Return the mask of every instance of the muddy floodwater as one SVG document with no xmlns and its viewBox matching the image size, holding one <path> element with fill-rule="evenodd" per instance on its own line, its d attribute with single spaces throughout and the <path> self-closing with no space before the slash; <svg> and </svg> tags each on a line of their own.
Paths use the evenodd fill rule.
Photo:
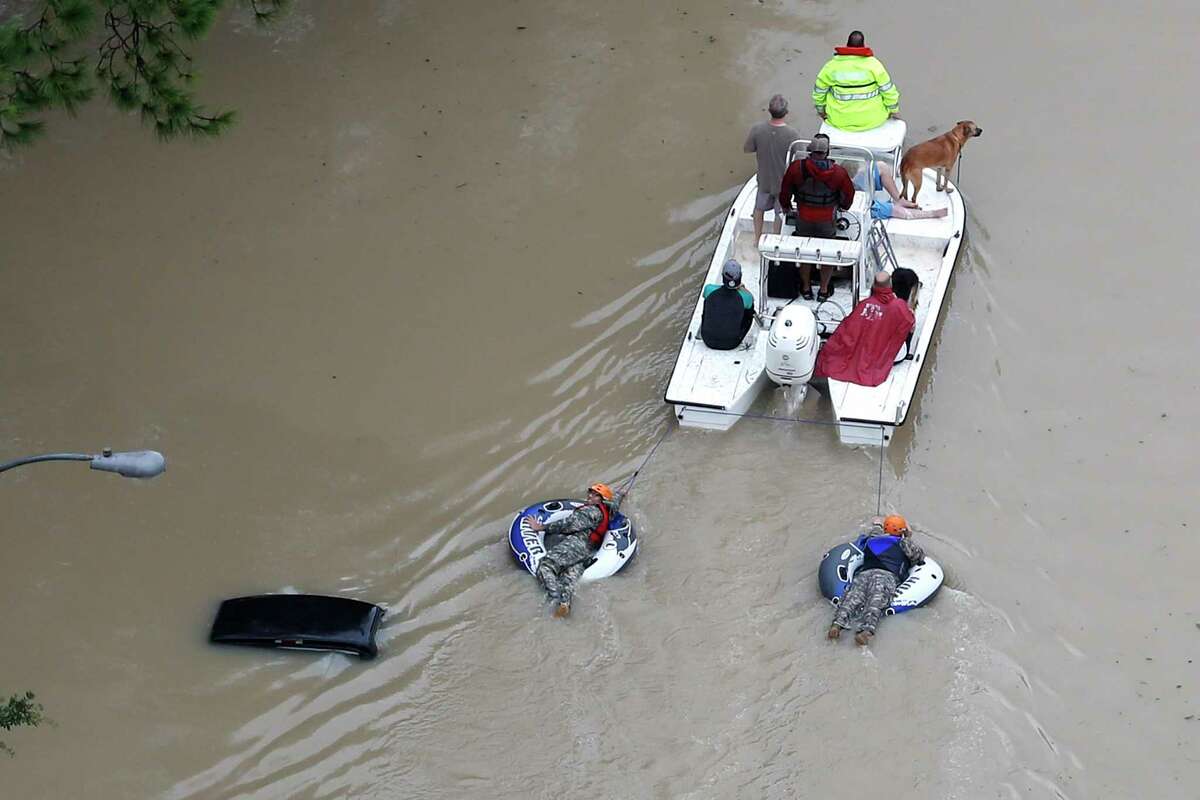
<svg viewBox="0 0 1200 800">
<path fill-rule="evenodd" d="M 103 101 L 59 118 L 37 147 L 0 157 L 0 433 L 4 458 L 62 449 L 161 449 L 170 461 L 166 475 L 142 484 L 59 463 L 29 467 L 0 477 L 0 693 L 35 690 L 53 724 L 2 733 L 17 755 L 0 759 L 2 798 L 793 798 L 1193 798 L 1200 792 L 1200 565 L 1197 268 L 1190 255 L 1196 211 L 1196 4 L 869 2 L 320 2 L 301 0 L 268 32 L 231 9 L 197 51 L 205 102 L 239 109 L 242 122 L 220 141 L 164 144 Z M 969 118 L 987 131 L 966 147 L 960 184 L 969 212 L 967 236 L 913 415 L 883 461 L 882 508 L 903 512 L 950 579 L 931 607 L 884 622 L 869 649 L 822 639 L 831 611 L 816 589 L 816 560 L 876 510 L 877 451 L 842 448 L 829 428 L 746 419 L 724 435 L 676 429 L 643 473 L 627 506 L 643 537 L 638 559 L 614 579 L 582 587 L 569 620 L 553 620 L 532 579 L 515 568 L 502 535 L 513 512 L 533 498 L 578 494 L 589 482 L 626 477 L 673 421 L 661 395 L 726 211 L 754 164 L 740 143 L 775 91 L 790 97 L 794 127 L 816 130 L 809 94 L 815 73 L 851 28 L 862 28 L 899 87 L 911 144 Z M 386 605 L 378 660 L 212 647 L 205 638 L 221 598 L 279 590 L 338 594 Z M 829 418 L 829 405 L 811 392 L 800 415 Z M 779 392 L 757 409 L 783 409 Z"/>
</svg>

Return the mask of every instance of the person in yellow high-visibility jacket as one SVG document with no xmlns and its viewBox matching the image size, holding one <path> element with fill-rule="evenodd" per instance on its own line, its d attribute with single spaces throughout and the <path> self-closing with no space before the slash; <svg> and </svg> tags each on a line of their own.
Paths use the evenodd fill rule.
<svg viewBox="0 0 1200 800">
<path fill-rule="evenodd" d="M 871 48 L 865 46 L 862 31 L 853 31 L 848 38 L 846 47 L 835 48 L 835 56 L 823 66 L 816 78 L 812 98 L 818 115 L 835 127 L 849 131 L 864 131 L 880 126 L 889 118 L 899 118 L 899 92 L 882 63 L 875 57 Z"/>
</svg>

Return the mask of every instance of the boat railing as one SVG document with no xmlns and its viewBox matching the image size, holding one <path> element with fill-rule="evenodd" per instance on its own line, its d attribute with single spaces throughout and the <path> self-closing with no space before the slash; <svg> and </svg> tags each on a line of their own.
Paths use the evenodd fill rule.
<svg viewBox="0 0 1200 800">
<path fill-rule="evenodd" d="M 885 226 L 881 220 L 874 220 L 867 235 L 867 250 L 869 263 L 864 265 L 870 270 L 864 273 L 864 279 L 873 279 L 873 273 L 880 271 L 894 272 L 899 266 L 897 259 Z"/>
<path fill-rule="evenodd" d="M 818 266 L 846 267 L 854 269 L 862 260 L 863 247 L 859 241 L 795 236 L 776 234 L 766 234 L 761 237 L 759 245 L 760 264 L 759 287 L 760 308 L 756 312 L 761 321 L 772 322 L 776 315 L 771 313 L 767 302 L 768 266 L 770 262 L 806 263 Z"/>
<path fill-rule="evenodd" d="M 893 157 L 889 155 L 881 155 L 863 147 L 830 143 L 830 158 L 836 161 L 852 160 L 863 163 L 866 170 L 867 186 L 875 186 L 876 160 L 883 160 L 891 161 Z M 787 153 L 787 164 L 790 165 L 793 161 L 809 156 L 808 147 L 812 141 L 808 139 L 798 139 L 790 142 Z"/>
</svg>

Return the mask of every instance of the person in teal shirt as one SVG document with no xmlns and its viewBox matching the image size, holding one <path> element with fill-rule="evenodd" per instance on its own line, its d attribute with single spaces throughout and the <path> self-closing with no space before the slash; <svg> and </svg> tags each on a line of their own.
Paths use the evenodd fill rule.
<svg viewBox="0 0 1200 800">
<path fill-rule="evenodd" d="M 736 288 L 740 295 L 745 309 L 752 310 L 754 306 L 754 297 L 750 292 L 741 282 L 741 271 L 740 264 L 731 259 L 726 265 L 722 276 L 729 288 Z M 703 297 L 706 298 L 722 286 L 718 284 L 706 284 L 703 288 Z M 735 278 L 729 273 L 736 273 Z"/>
<path fill-rule="evenodd" d="M 725 264 L 722 271 L 723 286 L 705 285 L 699 336 L 707 347 L 714 350 L 733 350 L 742 343 L 754 320 L 754 299 L 750 292 L 741 284 L 742 272 L 739 262 L 730 258 Z"/>
</svg>

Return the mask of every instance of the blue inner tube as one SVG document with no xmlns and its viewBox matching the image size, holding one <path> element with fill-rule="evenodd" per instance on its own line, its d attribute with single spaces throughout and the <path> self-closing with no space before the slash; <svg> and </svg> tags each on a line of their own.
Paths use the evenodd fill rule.
<svg viewBox="0 0 1200 800">
<path fill-rule="evenodd" d="M 843 543 L 832 548 L 823 556 L 818 572 L 818 580 L 821 592 L 834 606 L 839 604 L 854 575 L 855 570 L 862 564 L 864 556 L 862 549 L 866 536 L 860 536 L 855 541 Z M 884 613 L 888 615 L 902 613 L 928 603 L 941 587 L 944 579 L 944 572 L 936 561 L 927 556 L 923 564 L 912 567 L 899 583 L 891 605 Z"/>
<path fill-rule="evenodd" d="M 532 530 L 524 521 L 527 516 L 531 516 L 544 523 L 565 518 L 584 502 L 571 499 L 555 499 L 535 503 L 517 513 L 510 524 L 508 539 L 514 558 L 531 574 L 535 574 L 538 564 L 548 549 L 544 533 Z M 638 540 L 631 521 L 623 514 L 614 511 L 610 519 L 609 529 L 600 546 L 593 555 L 593 560 L 581 577 L 581 581 L 589 581 L 607 577 L 617 572 L 632 560 L 637 548 Z"/>
</svg>

